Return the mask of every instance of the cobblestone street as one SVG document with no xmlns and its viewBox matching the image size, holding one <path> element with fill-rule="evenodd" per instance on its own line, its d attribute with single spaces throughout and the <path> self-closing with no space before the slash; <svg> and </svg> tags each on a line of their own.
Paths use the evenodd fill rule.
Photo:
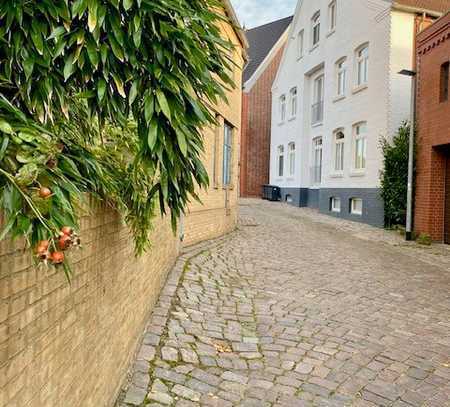
<svg viewBox="0 0 450 407">
<path fill-rule="evenodd" d="M 367 236 L 368 226 L 351 234 L 351 222 L 321 221 L 298 208 L 254 200 L 242 202 L 240 228 L 230 235 L 191 250 L 182 256 L 170 275 L 148 325 L 130 382 L 118 402 L 119 406 L 267 406 L 432 406 L 441 407 L 450 406 L 450 291 L 449 252 L 444 248 L 436 255 L 428 249 L 415 249 Z M 374 230 L 374 237 L 386 232 Z"/>
</svg>

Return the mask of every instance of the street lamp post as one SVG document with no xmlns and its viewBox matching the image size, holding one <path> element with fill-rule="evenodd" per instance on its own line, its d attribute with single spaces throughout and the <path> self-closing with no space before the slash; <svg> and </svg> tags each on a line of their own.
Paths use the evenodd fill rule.
<svg viewBox="0 0 450 407">
<path fill-rule="evenodd" d="M 414 71 L 404 69 L 398 73 L 405 76 L 411 77 L 411 96 L 410 119 L 409 151 L 408 164 L 408 172 L 407 195 L 407 208 L 406 231 L 406 240 L 411 242 L 412 238 L 413 207 L 413 198 L 414 164 L 414 148 L 415 142 L 414 138 L 415 128 L 415 115 L 416 93 L 416 72 Z"/>
</svg>

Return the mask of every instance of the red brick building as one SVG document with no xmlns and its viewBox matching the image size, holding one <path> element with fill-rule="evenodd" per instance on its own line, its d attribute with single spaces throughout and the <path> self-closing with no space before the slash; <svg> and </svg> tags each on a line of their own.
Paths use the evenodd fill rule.
<svg viewBox="0 0 450 407">
<path fill-rule="evenodd" d="M 420 233 L 428 233 L 435 241 L 442 241 L 450 244 L 450 89 L 449 67 L 450 63 L 450 12 L 418 35 L 417 40 L 417 60 L 418 84 L 417 97 L 418 146 L 415 211 L 415 230 Z"/>
<path fill-rule="evenodd" d="M 249 62 L 244 72 L 243 104 L 240 167 L 240 194 L 244 197 L 261 196 L 262 185 L 269 183 L 270 147 L 271 115 L 272 104 L 271 88 L 279 66 L 287 38 L 292 16 L 245 31 L 249 42 Z"/>
</svg>

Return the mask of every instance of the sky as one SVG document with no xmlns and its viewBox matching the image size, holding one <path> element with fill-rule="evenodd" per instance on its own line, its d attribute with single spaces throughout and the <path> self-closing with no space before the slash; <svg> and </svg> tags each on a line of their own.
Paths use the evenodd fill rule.
<svg viewBox="0 0 450 407">
<path fill-rule="evenodd" d="M 294 14 L 296 4 L 298 0 L 231 0 L 240 21 L 246 28 L 251 28 Z"/>
</svg>

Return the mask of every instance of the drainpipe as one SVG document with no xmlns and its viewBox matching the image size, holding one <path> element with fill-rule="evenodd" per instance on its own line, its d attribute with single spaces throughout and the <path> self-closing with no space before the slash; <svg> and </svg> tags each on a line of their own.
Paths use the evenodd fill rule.
<svg viewBox="0 0 450 407">
<path fill-rule="evenodd" d="M 408 166 L 407 198 L 407 208 L 406 231 L 406 240 L 411 242 L 412 238 L 413 209 L 413 194 L 414 172 L 414 148 L 415 142 L 414 138 L 415 128 L 415 115 L 416 93 L 416 72 L 409 70 L 403 70 L 398 73 L 411 78 L 411 96 L 410 119 L 409 151 Z"/>
</svg>

